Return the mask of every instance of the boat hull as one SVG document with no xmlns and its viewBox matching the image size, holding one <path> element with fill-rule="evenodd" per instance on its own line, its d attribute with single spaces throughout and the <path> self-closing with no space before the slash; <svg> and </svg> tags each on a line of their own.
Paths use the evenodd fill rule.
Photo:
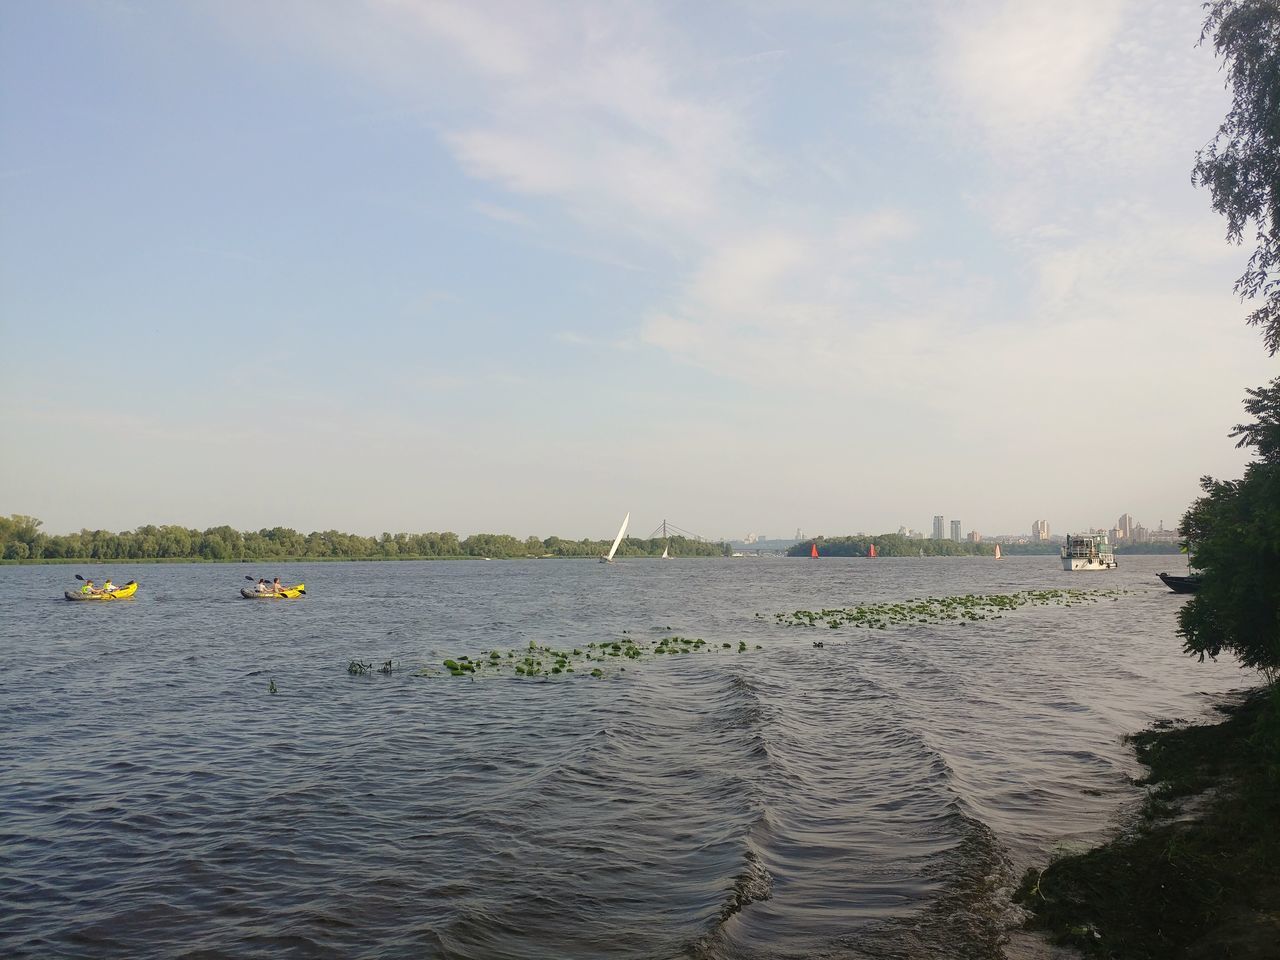
<svg viewBox="0 0 1280 960">
<path fill-rule="evenodd" d="M 266 600 L 295 599 L 305 594 L 305 584 L 298 584 L 293 587 L 286 589 L 280 593 L 258 593 L 252 589 L 244 588 L 240 591 L 242 598 L 252 600 Z"/>
<path fill-rule="evenodd" d="M 63 595 L 67 601 L 105 601 L 125 599 L 131 598 L 136 592 L 138 585 L 135 581 L 109 593 L 88 594 L 66 590 Z"/>
<path fill-rule="evenodd" d="M 1067 557 L 1062 559 L 1064 570 L 1069 571 L 1109 570 L 1118 568 L 1118 562 L 1113 559 L 1108 560 L 1096 558 L 1090 559 Z"/>
<path fill-rule="evenodd" d="M 1182 576 L 1171 575 L 1162 572 L 1157 575 L 1163 583 L 1171 590 L 1176 593 L 1188 594 L 1196 592 L 1200 584 L 1200 577 L 1196 575 Z"/>
</svg>

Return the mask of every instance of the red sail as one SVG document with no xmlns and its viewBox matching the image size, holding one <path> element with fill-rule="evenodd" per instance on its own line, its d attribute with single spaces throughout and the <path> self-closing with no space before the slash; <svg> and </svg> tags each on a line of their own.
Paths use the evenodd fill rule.
<svg viewBox="0 0 1280 960">
<path fill-rule="evenodd" d="M 811 556 L 813 558 L 818 558 L 819 554 L 818 549 L 816 543 L 812 543 Z"/>
<path fill-rule="evenodd" d="M 872 558 L 876 558 L 878 555 L 874 544 L 871 544 L 869 550 L 868 557 Z"/>
</svg>

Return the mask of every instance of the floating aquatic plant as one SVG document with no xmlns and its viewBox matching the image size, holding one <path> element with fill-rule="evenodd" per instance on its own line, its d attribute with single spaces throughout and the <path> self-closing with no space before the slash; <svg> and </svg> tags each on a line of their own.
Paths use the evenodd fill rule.
<svg viewBox="0 0 1280 960">
<path fill-rule="evenodd" d="M 655 628 L 656 632 L 667 634 L 652 642 L 634 639 L 630 631 L 621 631 L 621 639 L 596 641 L 570 649 L 562 649 L 532 641 L 524 648 L 504 654 L 498 651 L 484 651 L 475 661 L 464 655 L 442 661 L 451 676 L 510 675 L 521 677 L 559 677 L 580 672 L 596 678 L 605 676 L 607 671 L 596 663 L 613 664 L 618 672 L 626 669 L 618 664 L 623 660 L 642 661 L 664 656 L 685 656 L 701 652 L 709 653 L 712 649 L 705 639 L 673 634 L 670 628 Z M 747 652 L 749 648 L 745 640 L 738 643 L 738 652 Z M 720 649 L 731 650 L 733 645 L 725 642 Z M 424 670 L 420 675 L 433 675 Z M 755 650 L 764 649 L 757 644 Z"/>
<path fill-rule="evenodd" d="M 881 630 L 904 624 L 937 624 L 955 622 L 964 627 L 969 622 L 1000 618 L 1003 613 L 1027 605 L 1050 605 L 1073 606 L 1119 596 L 1124 591 L 1106 590 L 1049 589 L 1024 591 L 1014 594 L 916 598 L 909 601 L 864 604 L 846 608 L 824 609 L 817 611 L 803 610 L 774 614 L 777 623 L 789 626 L 816 626 L 819 621 L 834 630 L 846 625 Z"/>
</svg>

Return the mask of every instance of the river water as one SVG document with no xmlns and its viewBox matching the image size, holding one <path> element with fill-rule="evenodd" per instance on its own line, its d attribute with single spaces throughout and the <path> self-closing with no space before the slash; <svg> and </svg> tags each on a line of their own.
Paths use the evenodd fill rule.
<svg viewBox="0 0 1280 960">
<path fill-rule="evenodd" d="M 1123 735 L 1163 718 L 1203 718 L 1224 693 L 1256 682 L 1229 660 L 1199 664 L 1181 655 L 1174 629 L 1179 599 L 1154 577 L 1180 558 L 1124 557 L 1118 572 L 1066 574 L 1051 556 L 1004 559 L 793 559 L 453 562 L 110 566 L 115 581 L 140 580 L 135 600 L 97 604 L 61 601 L 75 568 L 0 566 L 0 955 L 40 957 L 859 958 L 998 958 L 1008 949 L 1009 887 L 1029 864 L 1101 839 L 1140 795 Z M 836 629 L 779 626 L 773 613 L 934 596 L 1008 593 L 1047 587 L 1123 591 L 1080 606 L 1024 606 L 993 621 Z M 565 647 L 674 633 L 709 641 L 698 654 L 613 661 L 600 679 L 580 671 L 549 678 L 421 675 L 444 659 L 542 645 Z M 238 599 L 245 573 L 307 583 L 307 597 L 274 603 Z M 349 674 L 350 660 L 392 665 L 392 673 Z M 77 569 L 100 580 L 106 567 Z"/>
</svg>

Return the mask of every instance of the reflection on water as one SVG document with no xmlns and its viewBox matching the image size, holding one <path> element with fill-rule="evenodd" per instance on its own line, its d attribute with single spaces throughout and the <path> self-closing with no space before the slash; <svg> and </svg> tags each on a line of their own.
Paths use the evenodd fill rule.
<svg viewBox="0 0 1280 960">
<path fill-rule="evenodd" d="M 1122 735 L 1160 717 L 1199 717 L 1221 692 L 1253 682 L 1232 664 L 1188 661 L 1173 634 L 1179 600 L 1154 578 L 1169 558 L 1127 558 L 1117 573 L 1068 574 L 1050 559 L 794 560 L 340 564 L 300 564 L 254 572 L 308 583 L 308 597 L 293 603 L 239 601 L 238 565 L 112 567 L 112 574 L 142 581 L 136 601 L 88 606 L 57 601 L 75 569 L 60 567 L 0 567 L 0 661 L 8 668 L 0 697 L 0 844 L 0 954 L 15 955 L 570 957 L 1000 957 L 1010 877 L 1057 846 L 1095 841 L 1136 793 Z M 611 677 L 455 679 L 414 675 L 446 657 L 538 643 L 569 647 L 621 636 L 660 636 L 667 628 L 734 649 L 633 663 Z M 1083 607 L 1029 607 L 981 624 L 837 630 L 778 627 L 773 613 L 929 596 L 1095 586 L 1130 591 Z M 349 676 L 345 665 L 354 658 L 401 667 L 389 675 Z"/>
</svg>

